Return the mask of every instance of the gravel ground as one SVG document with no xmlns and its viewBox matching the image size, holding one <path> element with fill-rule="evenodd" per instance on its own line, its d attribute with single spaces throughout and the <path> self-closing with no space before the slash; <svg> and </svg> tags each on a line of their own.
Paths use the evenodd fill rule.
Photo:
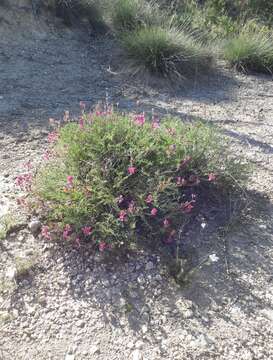
<svg viewBox="0 0 273 360">
<path fill-rule="evenodd" d="M 83 359 L 182 360 L 186 359 L 263 360 L 273 359 L 273 228 L 272 219 L 273 125 L 272 121 L 273 99 L 273 82 L 270 76 L 243 76 L 225 69 L 217 76 L 201 79 L 180 89 L 140 82 L 123 72 L 112 50 L 116 45 L 111 37 L 89 38 L 80 29 L 74 32 L 63 28 L 60 23 L 33 19 L 22 1 L 21 6 L 8 10 L 0 9 L 0 215 L 11 213 L 16 226 L 0 244 L 0 359 L 11 360 L 29 359 L 33 360 L 54 359 L 76 360 Z M 242 155 L 253 163 L 253 175 L 248 188 L 252 204 L 242 222 L 231 227 L 222 237 L 215 230 L 215 221 L 223 214 L 223 208 L 206 215 L 206 229 L 201 228 L 202 215 L 196 220 L 199 225 L 187 231 L 184 241 L 185 251 L 195 264 L 204 263 L 183 286 L 179 286 L 168 276 L 163 259 L 155 252 L 149 250 L 111 261 L 100 254 L 92 255 L 88 249 L 62 249 L 33 236 L 26 225 L 31 220 L 17 209 L 14 178 L 27 160 L 37 163 L 45 148 L 49 117 L 61 117 L 63 111 L 77 112 L 80 99 L 92 105 L 104 98 L 107 91 L 113 103 L 119 103 L 120 109 L 131 110 L 138 105 L 142 109 L 154 108 L 157 113 L 171 113 L 188 120 L 214 121 L 231 139 L 234 153 Z M 14 267 L 20 270 L 15 279 Z"/>
</svg>

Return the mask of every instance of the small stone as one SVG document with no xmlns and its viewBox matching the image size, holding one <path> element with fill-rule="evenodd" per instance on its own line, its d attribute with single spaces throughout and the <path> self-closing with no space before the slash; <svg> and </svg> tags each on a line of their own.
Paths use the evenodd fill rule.
<svg viewBox="0 0 273 360">
<path fill-rule="evenodd" d="M 38 220 L 32 220 L 28 225 L 29 228 L 32 234 L 37 234 L 37 233 L 40 229 L 42 225 L 40 221 Z"/>
<path fill-rule="evenodd" d="M 142 349 L 144 345 L 144 342 L 142 340 L 138 340 L 135 344 L 135 348 L 138 349 Z"/>
<path fill-rule="evenodd" d="M 100 352 L 99 347 L 95 345 L 92 345 L 89 350 L 90 355 L 95 355 L 95 354 Z"/>
<path fill-rule="evenodd" d="M 77 325 L 79 326 L 77 327 L 83 328 L 85 326 L 85 322 L 83 321 L 79 321 Z"/>
<path fill-rule="evenodd" d="M 141 275 L 137 278 L 137 282 L 141 285 L 143 285 L 145 283 L 145 279 L 143 275 Z"/>
<path fill-rule="evenodd" d="M 67 354 L 66 353 L 65 360 L 75 360 L 75 355 L 71 354 Z"/>
<path fill-rule="evenodd" d="M 149 271 L 153 269 L 154 267 L 154 266 L 153 262 L 149 261 L 146 265 L 145 267 L 146 271 Z"/>
<path fill-rule="evenodd" d="M 186 319 L 188 319 L 192 317 L 194 313 L 193 312 L 192 310 L 188 309 L 183 312 L 183 317 Z"/>
<path fill-rule="evenodd" d="M 131 360 L 143 360 L 143 357 L 141 352 L 139 352 L 141 351 L 137 349 L 133 351 L 131 355 Z"/>
<path fill-rule="evenodd" d="M 12 268 L 8 268 L 6 272 L 6 277 L 10 280 L 12 281 L 15 280 L 16 276 L 16 268 L 10 267 Z"/>
<path fill-rule="evenodd" d="M 141 329 L 143 334 L 146 334 L 148 332 L 148 328 L 147 325 L 143 324 L 145 325 L 142 325 Z"/>
<path fill-rule="evenodd" d="M 135 342 L 131 341 L 127 344 L 127 348 L 129 349 L 132 349 L 134 347 L 134 343 Z"/>
</svg>

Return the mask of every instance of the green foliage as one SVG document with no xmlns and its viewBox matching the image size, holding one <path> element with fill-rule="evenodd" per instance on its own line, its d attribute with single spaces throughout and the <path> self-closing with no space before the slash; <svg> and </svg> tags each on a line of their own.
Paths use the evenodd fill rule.
<svg viewBox="0 0 273 360">
<path fill-rule="evenodd" d="M 160 23 L 161 17 L 158 7 L 155 2 L 148 2 L 144 0 L 118 0 L 114 3 L 113 7 L 111 17 L 112 15 L 112 21 L 114 28 L 117 32 L 131 31 L 139 29 L 143 27 L 150 26 Z"/>
<path fill-rule="evenodd" d="M 189 125 L 174 119 L 164 119 L 160 124 L 156 119 L 151 122 L 145 121 L 144 114 L 135 117 L 116 114 L 101 115 L 84 114 L 79 124 L 72 122 L 59 129 L 59 139 L 55 147 L 57 156 L 42 167 L 38 173 L 35 184 L 35 193 L 39 199 L 39 204 L 43 204 L 42 212 L 47 215 L 50 232 L 59 236 L 65 230 L 64 237 L 74 241 L 88 240 L 95 244 L 99 244 L 102 250 L 108 246 L 115 247 L 126 246 L 136 243 L 138 239 L 152 240 L 157 242 L 161 239 L 168 242 L 173 240 L 177 229 L 194 207 L 198 208 L 198 193 L 203 191 L 207 195 L 217 189 L 232 191 L 243 181 L 246 173 L 240 163 L 235 162 L 228 156 L 222 135 L 218 135 L 215 129 L 201 124 Z M 214 184 L 214 174 L 216 174 L 216 180 Z M 44 233 L 48 236 L 48 228 Z M 87 234 L 83 231 L 87 228 Z"/>
<path fill-rule="evenodd" d="M 240 35 L 234 37 L 225 43 L 223 51 L 224 57 L 231 65 L 236 67 L 239 70 L 246 72 L 252 71 L 268 73 L 272 73 L 273 69 L 273 37 L 271 32 L 261 30 L 263 29 L 254 30 L 247 26 L 238 34 Z"/>
<path fill-rule="evenodd" d="M 129 58 L 138 70 L 147 70 L 154 74 L 169 77 L 189 77 L 197 74 L 200 72 L 208 72 L 212 64 L 212 57 L 210 52 L 204 47 L 200 41 L 180 30 L 173 28 L 150 27 L 126 34 L 122 39 L 122 45 L 126 50 Z"/>
<path fill-rule="evenodd" d="M 0 240 L 4 240 L 9 232 L 16 224 L 16 223 L 12 214 L 7 214 L 1 217 L 0 218 Z"/>
</svg>

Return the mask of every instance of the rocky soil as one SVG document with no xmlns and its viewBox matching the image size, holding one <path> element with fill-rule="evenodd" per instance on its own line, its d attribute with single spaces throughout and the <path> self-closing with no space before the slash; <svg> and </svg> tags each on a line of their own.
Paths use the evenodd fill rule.
<svg viewBox="0 0 273 360">
<path fill-rule="evenodd" d="M 81 28 L 74 30 L 65 29 L 59 21 L 33 18 L 27 4 L 8 9 L 0 8 L 0 216 L 9 214 L 10 221 L 15 224 L 5 239 L 0 240 L 0 360 L 32 360 L 59 359 L 71 360 L 90 359 L 174 360 L 203 359 L 244 360 L 273 359 L 273 216 L 272 193 L 273 153 L 273 82 L 270 76 L 243 76 L 226 69 L 213 76 L 174 88 L 141 81 L 130 77 L 119 65 L 120 55 L 114 51 L 118 46 L 110 36 L 96 37 L 90 36 Z M 119 108 L 125 110 L 154 108 L 159 114 L 172 113 L 188 121 L 212 121 L 231 138 L 234 153 L 242 155 L 253 163 L 253 173 L 249 187 L 250 203 L 245 217 L 222 234 L 215 231 L 215 219 L 221 217 L 224 207 L 197 219 L 197 225 L 185 234 L 185 253 L 194 265 L 204 263 L 181 287 L 168 276 L 163 258 L 156 252 L 148 251 L 131 254 L 119 261 L 111 260 L 90 252 L 89 248 L 73 249 L 62 249 L 33 236 L 27 225 L 31 219 L 21 213 L 16 204 L 17 191 L 13 181 L 26 161 L 38 162 L 45 148 L 49 117 L 61 118 L 64 109 L 76 114 L 80 99 L 92 106 L 105 97 L 107 92 L 113 104 L 119 103 Z"/>
</svg>

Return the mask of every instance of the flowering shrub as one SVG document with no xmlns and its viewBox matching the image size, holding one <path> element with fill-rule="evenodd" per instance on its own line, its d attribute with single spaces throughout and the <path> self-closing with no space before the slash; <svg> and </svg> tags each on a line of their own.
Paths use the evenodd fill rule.
<svg viewBox="0 0 273 360">
<path fill-rule="evenodd" d="M 61 238 L 65 241 L 70 241 L 79 246 L 86 241 L 91 242 L 101 251 L 114 247 L 126 246 L 140 239 L 169 243 L 174 241 L 179 227 L 185 218 L 198 211 L 201 191 L 208 193 L 218 187 L 231 190 L 244 179 L 244 171 L 238 171 L 239 166 L 227 155 L 223 142 L 213 127 L 209 127 L 201 124 L 189 125 L 177 120 L 168 118 L 161 121 L 153 116 L 152 121 L 147 121 L 144 114 L 129 116 L 108 112 L 86 113 L 85 105 L 81 103 L 82 113 L 78 122 L 66 120 L 65 125 L 59 126 L 49 137 L 50 145 L 43 165 L 38 172 L 32 185 L 33 191 L 38 199 L 37 203 L 46 217 L 46 223 L 42 229 L 42 236 L 47 239 Z"/>
</svg>

